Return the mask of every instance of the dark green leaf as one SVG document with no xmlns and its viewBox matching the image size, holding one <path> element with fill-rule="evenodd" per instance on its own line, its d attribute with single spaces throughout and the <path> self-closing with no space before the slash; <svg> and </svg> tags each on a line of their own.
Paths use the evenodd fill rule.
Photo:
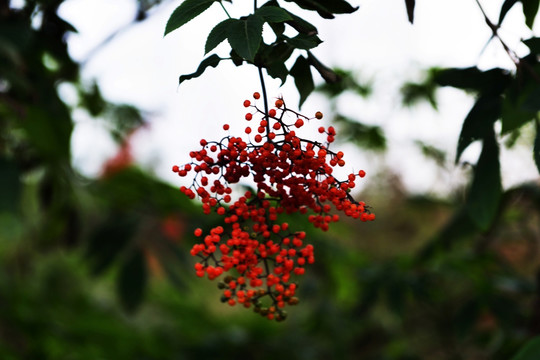
<svg viewBox="0 0 540 360">
<path fill-rule="evenodd" d="M 540 111 L 540 85 L 537 85 L 530 91 L 526 94 L 525 94 L 522 106 L 520 107 L 524 110 L 533 113 Z"/>
<path fill-rule="evenodd" d="M 81 106 L 87 109 L 90 114 L 95 117 L 99 116 L 104 110 L 106 106 L 106 102 L 103 98 L 97 83 L 93 83 L 88 91 L 80 91 L 81 102 Z"/>
<path fill-rule="evenodd" d="M 464 121 L 458 141 L 455 163 L 457 163 L 461 155 L 466 148 L 473 142 L 481 139 L 492 131 L 494 122 L 501 116 L 501 110 L 502 98 L 499 96 L 481 96 L 476 102 L 468 114 Z"/>
<path fill-rule="evenodd" d="M 270 26 L 276 36 L 277 37 L 281 36 L 284 33 L 285 29 L 285 24 L 281 22 L 279 23 L 269 23 Z"/>
<path fill-rule="evenodd" d="M 284 42 L 267 47 L 269 51 L 265 54 L 264 62 L 269 64 L 274 63 L 280 63 L 284 65 L 285 61 L 287 61 L 292 54 L 294 50 L 294 48 L 288 44 Z"/>
<path fill-rule="evenodd" d="M 108 206 L 120 212 L 124 212 L 127 209 L 146 212 L 152 211 L 163 216 L 172 212 L 181 210 L 187 214 L 194 212 L 194 205 L 185 197 L 177 196 L 178 189 L 168 184 L 161 182 L 140 170 L 134 167 L 129 167 L 115 173 L 97 182 L 92 189 L 95 196 L 107 202 Z"/>
<path fill-rule="evenodd" d="M 412 106 L 420 102 L 420 101 L 427 100 L 436 111 L 438 107 L 437 100 L 435 94 L 436 86 L 431 82 L 420 83 L 416 83 L 408 82 L 403 85 L 400 90 L 401 92 L 403 105 L 408 106 Z"/>
<path fill-rule="evenodd" d="M 117 105 L 109 105 L 109 109 L 107 112 L 107 117 L 109 117 L 115 128 L 112 131 L 115 138 L 119 143 L 123 143 L 128 135 L 132 133 L 136 129 L 144 124 L 144 120 L 139 110 L 133 106 L 125 104 L 119 104 Z"/>
<path fill-rule="evenodd" d="M 540 38 L 536 37 L 534 37 L 524 40 L 523 39 L 523 43 L 530 49 L 531 53 L 536 54 L 540 54 Z"/>
<path fill-rule="evenodd" d="M 449 86 L 465 90 L 470 90 L 479 92 L 483 94 L 501 94 L 509 84 L 512 78 L 507 70 L 496 68 L 486 71 L 482 71 L 474 66 L 469 68 L 452 68 L 439 70 L 434 73 L 434 81 L 441 86 Z"/>
<path fill-rule="evenodd" d="M 40 107 L 29 107 L 26 118 L 22 122 L 23 126 L 30 140 L 37 149 L 45 156 L 55 159 L 64 159 L 70 156 L 70 139 L 73 126 L 69 118 L 60 117 L 56 117 L 48 111 Z"/>
<path fill-rule="evenodd" d="M 180 85 L 183 81 L 198 77 L 203 74 L 207 67 L 214 67 L 214 68 L 218 65 L 221 60 L 221 59 L 218 55 L 214 54 L 203 60 L 200 64 L 196 72 L 189 74 L 180 76 L 179 81 Z"/>
<path fill-rule="evenodd" d="M 289 14 L 292 18 L 292 20 L 285 22 L 292 27 L 297 31 L 302 34 L 309 35 L 315 35 L 318 33 L 317 28 L 310 23 L 303 19 L 289 12 Z"/>
<path fill-rule="evenodd" d="M 182 26 L 202 13 L 210 7 L 216 0 L 184 0 L 182 4 L 175 9 L 171 15 L 166 25 L 164 36 Z"/>
<path fill-rule="evenodd" d="M 132 313 L 137 310 L 143 300 L 148 278 L 146 263 L 142 250 L 138 249 L 131 254 L 131 255 L 122 265 L 118 276 L 117 285 L 118 295 L 125 312 Z"/>
<path fill-rule="evenodd" d="M 311 66 L 313 66 L 319 73 L 326 83 L 328 83 L 332 84 L 340 81 L 341 79 L 337 73 L 323 64 L 309 51 L 308 52 L 308 60 Z"/>
<path fill-rule="evenodd" d="M 289 72 L 284 63 L 280 62 L 276 62 L 267 66 L 266 68 L 268 75 L 275 79 L 280 79 L 281 81 L 281 85 L 283 85 L 284 84 L 289 73 Z"/>
<path fill-rule="evenodd" d="M 306 35 L 301 33 L 295 36 L 296 37 L 291 38 L 284 36 L 283 37 L 287 42 L 289 44 L 294 47 L 298 49 L 308 50 L 316 47 L 322 42 L 317 35 Z"/>
<path fill-rule="evenodd" d="M 537 112 L 540 108 L 540 100 L 537 98 L 540 93 L 540 87 L 533 76 L 528 76 L 517 77 L 508 88 L 505 94 L 502 106 L 502 134 L 518 129 L 523 125 L 534 118 Z"/>
<path fill-rule="evenodd" d="M 251 15 L 242 20 L 234 20 L 234 22 L 229 25 L 228 30 L 229 28 L 228 40 L 233 50 L 243 58 L 249 61 L 253 61 L 262 40 L 262 29 L 264 22 L 261 16 Z"/>
<path fill-rule="evenodd" d="M 290 70 L 290 74 L 294 77 L 295 84 L 299 92 L 300 96 L 299 107 L 303 106 L 302 105 L 309 95 L 314 89 L 314 84 L 310 67 L 308 60 L 302 56 L 299 56 L 293 66 Z"/>
<path fill-rule="evenodd" d="M 270 23 L 287 21 L 292 19 L 291 15 L 285 10 L 279 7 L 275 6 L 264 6 L 259 8 L 255 11 L 254 15 L 262 17 L 264 21 Z"/>
<path fill-rule="evenodd" d="M 466 207 L 469 215 L 475 224 L 480 230 L 485 231 L 490 227 L 493 222 L 498 211 L 502 188 L 501 181 L 499 158 L 499 150 L 493 129 L 490 134 L 485 136 L 483 140 L 483 147 L 477 164 L 474 170 L 474 176 L 471 187 L 469 191 Z"/>
<path fill-rule="evenodd" d="M 421 150 L 423 155 L 427 158 L 434 160 L 440 167 L 443 167 L 446 161 L 446 152 L 432 145 L 430 145 L 426 143 L 416 139 L 415 144 L 420 147 Z"/>
<path fill-rule="evenodd" d="M 501 25 L 505 17 L 508 12 L 519 0 L 505 0 L 501 8 L 501 9 L 498 22 L 499 27 Z"/>
<path fill-rule="evenodd" d="M 408 19 L 411 24 L 413 24 L 414 20 L 414 16 L 415 0 L 405 0 L 405 1 L 407 12 Z"/>
<path fill-rule="evenodd" d="M 536 360 L 540 358 L 540 337 L 535 337 L 527 342 L 511 360 Z"/>
<path fill-rule="evenodd" d="M 4 211 L 10 212 L 14 212 L 18 209 L 21 192 L 20 172 L 15 162 L 5 158 L 0 157 L 0 213 Z"/>
<path fill-rule="evenodd" d="M 93 274 L 99 275 L 109 267 L 131 240 L 135 232 L 136 226 L 136 222 L 131 218 L 117 213 L 109 216 L 107 220 L 90 235 L 86 254 L 90 262 Z"/>
<path fill-rule="evenodd" d="M 326 0 L 286 0 L 286 1 L 295 3 L 299 6 L 304 9 L 317 11 L 320 16 L 327 19 L 333 19 L 335 14 L 351 13 L 357 10 L 359 7 L 352 7 L 350 4 L 343 0 L 334 0 L 330 1 Z"/>
<path fill-rule="evenodd" d="M 205 46 L 205 54 L 211 51 L 227 38 L 229 32 L 229 28 L 235 20 L 233 19 L 226 19 L 214 27 L 211 31 L 207 38 Z"/>
<path fill-rule="evenodd" d="M 328 74 L 324 75 L 314 63 L 312 60 L 310 51 L 308 54 L 308 59 L 313 67 L 315 67 L 327 82 L 319 86 L 317 90 L 322 92 L 331 98 L 338 96 L 346 91 L 350 91 L 360 96 L 365 97 L 369 96 L 373 90 L 369 84 L 360 84 L 351 72 L 340 69 L 335 69 L 331 70 L 335 75 L 338 81 L 330 82 L 324 77 L 329 75 L 329 80 L 333 80 L 332 75 Z"/>
<path fill-rule="evenodd" d="M 533 28 L 534 21 L 538 12 L 540 3 L 540 1 L 536 0 L 521 0 L 523 7 L 523 14 L 524 14 L 527 26 L 531 29 Z"/>
<path fill-rule="evenodd" d="M 230 57 L 235 66 L 240 66 L 243 64 L 244 60 L 243 58 L 236 53 L 234 49 L 233 48 L 230 52 Z"/>
<path fill-rule="evenodd" d="M 533 157 L 538 170 L 540 173 L 540 125 L 538 119 L 536 122 L 536 134 L 534 144 L 533 153 Z"/>
<path fill-rule="evenodd" d="M 351 142 L 362 148 L 377 151 L 384 151 L 386 148 L 386 139 L 383 130 L 377 126 L 370 126 L 346 117 L 339 115 L 334 118 L 334 120 L 339 127 L 339 133 L 344 136 L 343 140 Z"/>
<path fill-rule="evenodd" d="M 447 250 L 451 246 L 454 241 L 470 236 L 476 233 L 477 229 L 470 216 L 466 207 L 456 210 L 451 218 L 438 233 L 436 237 L 423 248 L 419 253 L 419 260 L 425 260 L 431 258 L 434 252 L 440 249 Z"/>
</svg>

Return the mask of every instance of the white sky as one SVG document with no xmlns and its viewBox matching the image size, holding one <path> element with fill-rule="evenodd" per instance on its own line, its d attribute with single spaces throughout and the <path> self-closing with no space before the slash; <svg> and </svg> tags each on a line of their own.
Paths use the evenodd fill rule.
<svg viewBox="0 0 540 360">
<path fill-rule="evenodd" d="M 485 69 L 497 66 L 511 69 L 513 64 L 495 40 L 482 52 L 491 34 L 474 0 L 417 0 L 414 26 L 408 23 L 403 0 L 350 0 L 351 4 L 361 6 L 354 14 L 338 16 L 335 20 L 325 20 L 309 12 L 288 8 L 309 20 L 318 28 L 323 43 L 313 52 L 325 64 L 353 70 L 364 80 L 373 80 L 374 94 L 366 100 L 353 96 L 344 96 L 338 104 L 341 111 L 367 123 L 383 126 L 388 139 L 389 151 L 384 157 L 385 166 L 401 176 L 407 188 L 415 192 L 448 189 L 466 181 L 459 166 L 442 172 L 426 160 L 414 144 L 414 140 L 420 140 L 448 151 L 452 161 L 462 121 L 473 103 L 473 99 L 454 89 L 439 90 L 439 112 L 435 112 L 426 104 L 404 110 L 400 105 L 399 88 L 405 81 L 420 80 L 420 70 L 433 66 L 460 67 L 477 65 Z M 231 134 L 243 135 L 244 124 L 242 101 L 260 88 L 256 69 L 248 66 L 236 67 L 223 61 L 217 69 L 209 69 L 199 78 L 188 81 L 178 87 L 178 75 L 192 73 L 204 57 L 204 43 L 211 28 L 226 17 L 218 4 L 213 5 L 207 12 L 164 38 L 163 33 L 167 19 L 180 1 L 173 1 L 159 7 L 149 19 L 124 32 L 92 56 L 83 69 L 84 79 L 97 79 L 106 98 L 112 101 L 130 103 L 151 112 L 149 130 L 139 133 L 135 139 L 135 152 L 138 162 L 169 182 L 179 185 L 181 180 L 171 172 L 171 165 L 188 162 L 188 151 L 198 148 L 199 138 L 222 138 L 221 125 L 225 122 L 231 124 Z M 78 29 L 80 33 L 69 37 L 69 53 L 77 60 L 86 60 L 91 50 L 110 34 L 131 21 L 136 9 L 133 0 L 68 0 L 59 12 Z M 72 147 L 75 164 L 86 175 L 98 174 L 104 160 L 115 153 L 115 145 L 107 136 L 104 126 L 78 111 Z M 503 151 L 503 179 L 505 187 L 539 177 L 531 157 L 530 143 L 511 152 Z M 518 40 L 533 35 L 523 24 L 521 5 L 517 4 L 508 14 L 501 31 L 503 39 L 521 56 L 527 49 Z M 381 158 L 344 145 L 348 167 L 365 169 L 372 180 L 376 180 L 376 172 L 380 170 Z M 297 104 L 298 96 L 291 78 L 280 88 L 280 82 L 266 77 L 267 89 L 270 97 L 283 95 L 288 104 Z M 304 114 L 311 114 L 320 109 L 330 117 L 328 102 L 319 95 L 312 95 L 301 109 Z M 497 20 L 502 0 L 483 0 L 484 7 L 493 21 Z M 240 9 L 241 3 L 225 4 L 233 17 L 247 14 L 251 8 Z M 479 152 L 479 144 L 474 144 L 464 153 L 463 160 L 475 162 Z M 226 41 L 217 48 L 218 55 L 227 56 L 229 49 Z"/>
</svg>

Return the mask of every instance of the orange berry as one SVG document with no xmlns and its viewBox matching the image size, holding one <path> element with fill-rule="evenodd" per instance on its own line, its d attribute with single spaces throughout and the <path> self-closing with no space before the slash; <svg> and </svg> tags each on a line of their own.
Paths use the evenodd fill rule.
<svg viewBox="0 0 540 360">
<path fill-rule="evenodd" d="M 320 119 L 324 118 L 323 117 L 323 116 L 322 112 L 318 111 L 315 113 L 315 118 Z"/>
</svg>

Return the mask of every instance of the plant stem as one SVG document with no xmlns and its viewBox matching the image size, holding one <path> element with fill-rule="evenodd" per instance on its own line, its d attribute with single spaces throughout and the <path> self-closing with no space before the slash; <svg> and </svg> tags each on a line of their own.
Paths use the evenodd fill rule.
<svg viewBox="0 0 540 360">
<path fill-rule="evenodd" d="M 261 66 L 258 66 L 258 69 L 259 75 L 262 91 L 264 106 L 264 115 L 266 122 L 267 120 L 266 128 L 267 134 L 270 134 L 269 113 L 268 100 L 266 90 L 264 79 L 264 77 Z"/>
<path fill-rule="evenodd" d="M 223 1 L 219 1 L 220 5 L 226 14 L 229 19 L 231 19 L 231 16 L 230 15 L 224 6 L 222 2 Z"/>
</svg>

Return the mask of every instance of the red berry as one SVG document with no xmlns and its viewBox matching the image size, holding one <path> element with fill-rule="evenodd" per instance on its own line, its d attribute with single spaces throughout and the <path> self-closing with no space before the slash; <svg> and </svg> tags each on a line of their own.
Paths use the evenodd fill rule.
<svg viewBox="0 0 540 360">
<path fill-rule="evenodd" d="M 249 107 L 251 104 L 249 100 L 245 100 L 243 103 L 244 107 Z"/>
<path fill-rule="evenodd" d="M 255 99 L 259 99 L 260 97 L 260 93 L 256 92 L 253 93 L 253 98 Z"/>
</svg>

